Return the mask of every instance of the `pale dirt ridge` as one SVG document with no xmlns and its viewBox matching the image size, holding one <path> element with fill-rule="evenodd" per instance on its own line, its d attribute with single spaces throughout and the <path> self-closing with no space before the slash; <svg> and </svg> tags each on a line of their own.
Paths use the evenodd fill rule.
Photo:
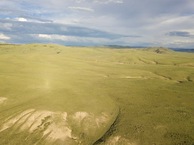
<svg viewBox="0 0 194 145">
<path fill-rule="evenodd" d="M 84 136 L 90 139 L 91 137 L 92 142 L 94 142 L 100 138 L 109 128 L 111 124 L 110 123 L 112 117 L 110 114 L 103 112 L 101 114 L 97 115 L 87 112 L 77 112 L 70 114 L 66 112 L 55 112 L 46 110 L 42 110 L 28 109 L 18 114 L 13 117 L 10 117 L 6 120 L 4 122 L 0 128 L 0 132 L 2 132 L 10 128 L 17 128 L 18 132 L 26 131 L 33 134 L 33 133 L 38 132 L 42 132 L 42 136 L 41 138 L 45 137 L 47 141 L 52 142 L 59 141 L 66 142 L 70 145 L 79 144 L 84 144 L 85 140 Z M 101 135 L 97 135 L 95 138 L 95 134 L 99 134 L 97 132 L 103 133 Z"/>
</svg>

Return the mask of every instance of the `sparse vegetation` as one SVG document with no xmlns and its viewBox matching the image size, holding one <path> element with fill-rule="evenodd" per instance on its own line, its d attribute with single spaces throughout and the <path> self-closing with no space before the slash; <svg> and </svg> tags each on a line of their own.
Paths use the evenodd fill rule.
<svg viewBox="0 0 194 145">
<path fill-rule="evenodd" d="M 50 44 L 6 45 L 1 44 L 0 47 L 0 131 L 0 144 L 7 145 L 15 145 L 52 144 L 59 145 L 65 142 L 71 145 L 78 144 L 89 145 L 93 144 L 97 145 L 186 145 L 194 145 L 194 54 L 176 52 L 163 48 L 135 49 L 86 48 L 73 48 Z"/>
</svg>

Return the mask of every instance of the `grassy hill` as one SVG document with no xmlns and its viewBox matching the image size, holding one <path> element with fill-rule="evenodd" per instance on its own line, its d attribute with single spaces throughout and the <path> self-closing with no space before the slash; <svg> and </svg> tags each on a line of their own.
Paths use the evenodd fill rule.
<svg viewBox="0 0 194 145">
<path fill-rule="evenodd" d="M 135 145 L 194 145 L 194 54 L 175 52 L 168 49 L 160 48 L 136 49 L 85 48 L 73 47 L 67 47 L 49 44 L 29 44 L 27 45 L 0 45 L 0 144 L 7 145 L 31 145 L 35 144 L 40 145 L 47 144 L 60 145 L 64 144 L 71 145 Z"/>
</svg>

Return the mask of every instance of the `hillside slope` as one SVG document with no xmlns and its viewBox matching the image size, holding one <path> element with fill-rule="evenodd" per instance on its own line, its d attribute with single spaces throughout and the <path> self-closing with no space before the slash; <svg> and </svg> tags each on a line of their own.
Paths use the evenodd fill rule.
<svg viewBox="0 0 194 145">
<path fill-rule="evenodd" d="M 18 145 L 27 144 L 52 144 L 59 145 L 63 144 L 74 145 L 78 144 L 89 145 L 93 144 L 112 145 L 148 145 L 152 144 L 163 145 L 175 145 L 180 144 L 189 145 L 193 145 L 194 141 L 194 61 L 194 54 L 173 52 L 167 49 L 126 49 L 92 48 L 67 47 L 49 44 L 30 44 L 26 45 L 0 45 L 0 133 L 0 144 Z"/>
</svg>

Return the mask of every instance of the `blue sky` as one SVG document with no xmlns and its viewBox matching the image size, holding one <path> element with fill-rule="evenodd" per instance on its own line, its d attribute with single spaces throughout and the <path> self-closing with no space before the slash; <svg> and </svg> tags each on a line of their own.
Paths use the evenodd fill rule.
<svg viewBox="0 0 194 145">
<path fill-rule="evenodd" d="M 180 48 L 194 48 L 194 0 L 40 0 L 36 1 L 28 0 L 0 0 L 0 43 L 55 43 L 65 45 L 117 45 L 140 46 L 156 46 Z"/>
</svg>

